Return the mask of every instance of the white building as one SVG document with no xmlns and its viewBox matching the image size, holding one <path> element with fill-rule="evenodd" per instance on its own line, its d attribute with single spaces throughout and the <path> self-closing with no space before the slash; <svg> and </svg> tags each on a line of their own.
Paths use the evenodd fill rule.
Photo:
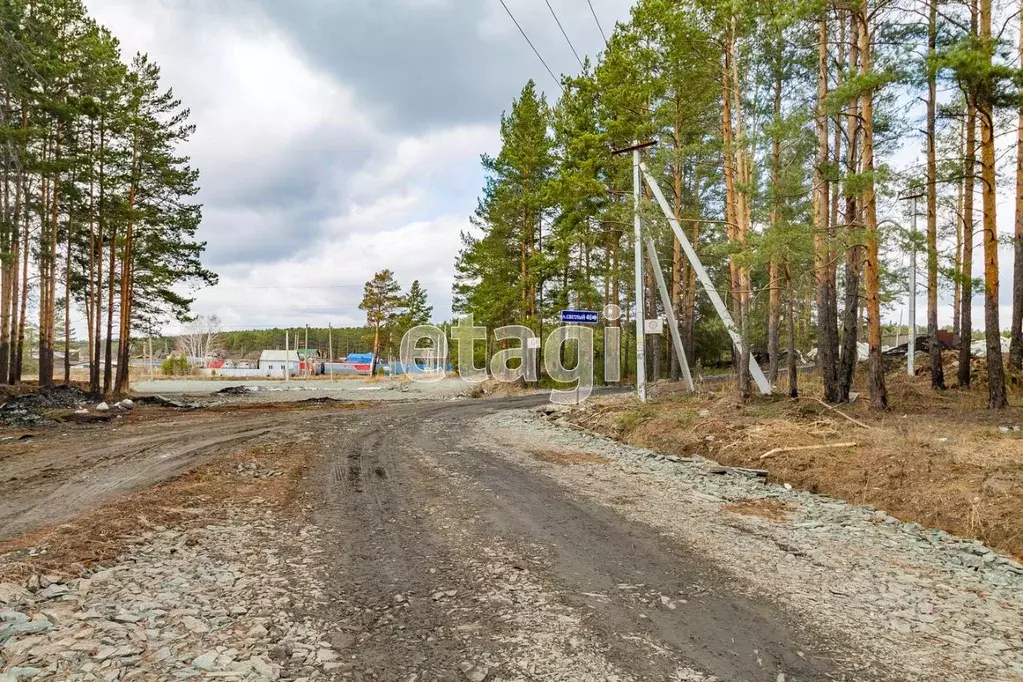
<svg viewBox="0 0 1023 682">
<path fill-rule="evenodd" d="M 286 368 L 289 375 L 296 375 L 299 371 L 301 362 L 297 351 L 269 350 L 264 350 L 260 356 L 258 369 L 263 372 L 266 372 L 268 376 L 283 376 Z"/>
</svg>

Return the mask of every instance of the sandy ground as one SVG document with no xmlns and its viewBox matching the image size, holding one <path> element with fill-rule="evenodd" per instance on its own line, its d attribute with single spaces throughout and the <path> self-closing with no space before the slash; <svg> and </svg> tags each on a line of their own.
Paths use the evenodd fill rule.
<svg viewBox="0 0 1023 682">
<path fill-rule="evenodd" d="M 472 386 L 458 378 L 447 377 L 438 382 L 416 382 L 406 379 L 345 379 L 332 382 L 328 379 L 295 379 L 290 381 L 268 380 L 248 381 L 185 379 L 160 379 L 153 381 L 139 381 L 133 384 L 133 392 L 139 395 L 182 395 L 209 396 L 230 387 L 243 387 L 252 392 L 248 395 L 232 396 L 231 401 L 236 403 L 240 399 L 255 402 L 279 402 L 305 400 L 311 397 L 327 397 L 340 400 L 368 400 L 377 401 L 453 399 L 467 395 Z"/>
<path fill-rule="evenodd" d="M 43 526 L 60 523 L 120 496 L 140 490 L 189 471 L 205 460 L 266 439 L 282 439 L 301 432 L 304 424 L 353 407 L 345 403 L 323 407 L 314 404 L 284 410 L 272 405 L 257 405 L 241 409 L 218 409 L 183 411 L 145 407 L 105 424 L 83 425 L 70 424 L 31 432 L 31 438 L 0 440 L 0 541 Z"/>
</svg>

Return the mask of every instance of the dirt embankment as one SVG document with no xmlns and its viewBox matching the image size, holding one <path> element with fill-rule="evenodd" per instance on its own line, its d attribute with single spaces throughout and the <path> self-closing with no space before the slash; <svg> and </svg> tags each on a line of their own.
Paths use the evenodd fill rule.
<svg viewBox="0 0 1023 682">
<path fill-rule="evenodd" d="M 38 413 L 48 422 L 29 431 L 0 429 L 0 541 L 46 526 L 61 523 L 115 499 L 180 476 L 216 456 L 282 438 L 294 440 L 308 430 L 308 424 L 340 412 L 366 407 L 367 403 L 314 400 L 283 404 L 225 404 L 218 407 L 143 405 L 101 413 L 117 417 L 106 422 L 82 424 L 57 422 L 49 417 L 53 410 L 46 400 Z"/>
<path fill-rule="evenodd" d="M 108 563 L 147 534 L 165 527 L 184 529 L 205 526 L 224 518 L 234 505 L 259 505 L 266 508 L 287 508 L 295 502 L 298 485 L 307 468 L 310 450 L 307 446 L 275 440 L 270 442 L 239 449 L 200 465 L 188 473 L 140 492 L 123 496 L 58 525 L 49 526 L 0 543 L 0 581 L 19 582 L 33 575 L 55 575 L 74 578 L 92 565 Z"/>
<path fill-rule="evenodd" d="M 632 398 L 616 397 L 593 401 L 575 411 L 570 418 L 575 425 L 627 443 L 681 456 L 700 455 L 730 466 L 769 469 L 771 478 L 807 490 L 882 509 L 896 517 L 973 538 L 1023 559 L 1023 426 L 1023 409 L 1016 407 L 1003 411 L 987 411 L 981 391 L 933 393 L 925 380 L 889 376 L 891 410 L 884 414 L 873 413 L 864 399 L 833 410 L 811 396 L 796 401 L 785 398 L 759 398 L 744 407 L 737 404 L 732 385 L 694 396 L 666 391 L 654 402 L 640 407 Z M 807 397 L 821 393 L 807 376 L 803 392 Z M 1014 398 L 1014 404 L 1023 404 L 1023 397 Z M 819 449 L 788 449 L 827 446 Z"/>
</svg>

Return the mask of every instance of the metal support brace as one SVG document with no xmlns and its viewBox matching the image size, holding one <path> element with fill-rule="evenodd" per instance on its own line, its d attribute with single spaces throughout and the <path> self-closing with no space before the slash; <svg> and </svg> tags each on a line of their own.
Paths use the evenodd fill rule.
<svg viewBox="0 0 1023 682">
<path fill-rule="evenodd" d="M 670 331 L 676 354 L 678 358 L 685 382 L 689 391 L 694 393 L 695 389 L 686 354 L 682 343 L 677 320 L 659 262 L 655 245 L 651 237 L 647 237 L 646 244 L 648 255 L 668 320 Z"/>
<path fill-rule="evenodd" d="M 655 197 L 688 259 L 694 268 L 701 283 L 709 297 L 732 340 L 737 352 L 741 354 L 743 339 L 735 323 L 695 250 L 672 213 L 671 208 L 656 180 L 650 173 L 645 163 L 641 161 L 640 168 L 647 183 Z M 749 368 L 752 376 L 762 394 L 769 395 L 773 392 L 770 385 L 756 360 L 750 352 Z"/>
</svg>

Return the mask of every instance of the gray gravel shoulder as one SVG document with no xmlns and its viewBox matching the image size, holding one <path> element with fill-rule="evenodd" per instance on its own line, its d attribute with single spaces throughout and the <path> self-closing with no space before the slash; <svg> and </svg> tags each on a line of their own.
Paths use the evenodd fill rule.
<svg viewBox="0 0 1023 682">
<path fill-rule="evenodd" d="M 880 511 L 773 484 L 701 458 L 685 459 L 628 446 L 570 428 L 557 411 L 546 417 L 544 408 L 501 413 L 480 419 L 479 426 L 496 453 L 550 476 L 573 494 L 615 508 L 622 516 L 648 524 L 698 550 L 734 573 L 741 588 L 761 596 L 768 594 L 799 618 L 818 627 L 841 632 L 890 667 L 915 680 L 1018 680 L 1023 674 L 1023 566 L 976 541 L 965 540 L 940 531 L 900 522 Z M 541 462 L 525 454 L 530 448 L 594 454 L 610 460 L 608 465 L 566 466 Z M 726 510 L 727 506 L 766 500 L 787 504 L 790 514 L 769 518 Z"/>
<path fill-rule="evenodd" d="M 224 679 L 252 681 L 333 678 L 343 652 L 336 649 L 329 624 L 291 615 L 323 598 L 323 589 L 318 568 L 319 540 L 316 528 L 289 524 L 254 511 L 236 511 L 226 522 L 184 532 L 157 528 L 141 534 L 138 544 L 115 564 L 67 582 L 38 576 L 26 586 L 0 582 L 0 682 L 31 680 L 105 681 L 141 679 L 149 680 Z M 287 560 L 300 549 L 301 560 Z"/>
</svg>

